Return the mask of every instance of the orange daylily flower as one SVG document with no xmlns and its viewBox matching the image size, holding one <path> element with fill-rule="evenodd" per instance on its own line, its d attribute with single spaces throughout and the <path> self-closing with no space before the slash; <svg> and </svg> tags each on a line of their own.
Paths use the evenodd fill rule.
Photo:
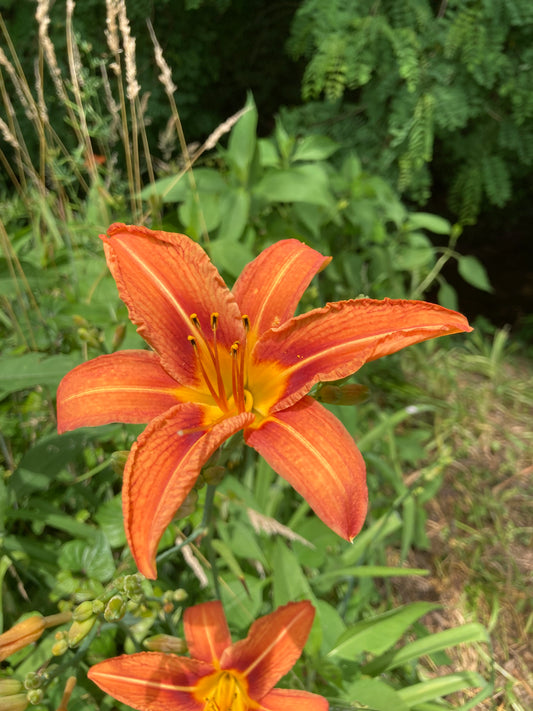
<svg viewBox="0 0 533 711">
<path fill-rule="evenodd" d="M 325 698 L 306 691 L 272 688 L 290 670 L 301 655 L 313 622 L 314 609 L 309 601 L 290 603 L 255 621 L 251 626 L 247 638 L 233 644 L 221 603 L 217 601 L 199 604 L 186 610 L 184 616 L 184 630 L 191 658 L 156 652 L 148 652 L 125 655 L 98 663 L 90 669 L 88 676 L 106 693 L 140 711 L 262 711 L 291 711 L 304 708 L 308 711 L 327 711 L 329 705 Z"/>
<path fill-rule="evenodd" d="M 368 362 L 433 337 L 472 330 L 463 315 L 423 301 L 357 299 L 332 303 L 294 318 L 299 299 L 315 274 L 331 260 L 294 238 L 277 242 L 248 264 L 230 292 L 201 246 L 183 235 L 114 223 L 102 237 L 107 261 L 132 320 L 152 350 L 132 350 L 103 355 L 74 368 L 61 382 L 57 394 L 59 432 L 113 422 L 150 423 L 133 446 L 124 471 L 123 500 L 125 528 L 130 548 L 140 571 L 149 578 L 156 578 L 155 554 L 161 536 L 195 482 L 202 467 L 223 442 L 241 429 L 246 443 L 254 448 L 302 495 L 325 524 L 349 541 L 359 532 L 367 511 L 366 469 L 361 454 L 343 425 L 308 393 L 317 382 L 343 379 Z"/>
</svg>

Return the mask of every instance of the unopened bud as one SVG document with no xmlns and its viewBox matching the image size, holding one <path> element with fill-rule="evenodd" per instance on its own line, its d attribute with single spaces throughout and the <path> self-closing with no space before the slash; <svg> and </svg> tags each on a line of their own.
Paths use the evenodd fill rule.
<svg viewBox="0 0 533 711">
<path fill-rule="evenodd" d="M 62 637 L 55 642 L 51 649 L 52 656 L 60 656 L 66 652 L 69 648 L 69 646 L 66 637 Z"/>
<path fill-rule="evenodd" d="M 24 687 L 23 683 L 20 680 L 12 678 L 5 678 L 0 680 L 0 697 L 13 695 L 23 691 Z"/>
<path fill-rule="evenodd" d="M 93 614 L 97 616 L 98 615 L 102 613 L 105 607 L 105 605 L 102 600 L 98 599 L 97 599 L 92 602 L 92 604 Z"/>
<path fill-rule="evenodd" d="M 145 639 L 143 645 L 147 650 L 152 651 L 167 652 L 179 654 L 187 650 L 187 644 L 182 639 L 165 634 L 158 634 Z"/>
<path fill-rule="evenodd" d="M 110 460 L 111 467 L 116 474 L 122 477 L 124 470 L 129 454 L 129 451 L 116 451 L 112 453 Z"/>
<path fill-rule="evenodd" d="M 26 675 L 24 682 L 24 686 L 26 690 L 37 689 L 41 686 L 42 682 L 40 675 L 33 671 L 29 671 Z"/>
<path fill-rule="evenodd" d="M 186 600 L 188 596 L 188 594 L 186 590 L 181 588 L 179 588 L 173 591 L 172 592 L 172 599 L 176 602 L 180 603 Z"/>
<path fill-rule="evenodd" d="M 93 605 L 93 601 L 88 600 L 81 603 L 74 609 L 72 617 L 74 621 L 82 622 L 88 619 L 94 615 Z"/>
<path fill-rule="evenodd" d="M 24 711 L 28 707 L 29 703 L 26 693 L 22 694 L 21 693 L 9 696 L 0 697 L 0 711 Z"/>
<path fill-rule="evenodd" d="M 368 387 L 358 384 L 347 383 L 341 386 L 326 384 L 321 386 L 317 394 L 316 399 L 327 404 L 342 405 L 353 405 L 361 403 L 367 399 L 369 390 Z"/>
<path fill-rule="evenodd" d="M 42 702 L 44 697 L 44 693 L 42 689 L 34 689 L 27 692 L 27 699 L 31 705 L 36 705 Z"/>
<path fill-rule="evenodd" d="M 112 350 L 114 351 L 118 349 L 121 345 L 123 341 L 126 334 L 126 328 L 125 324 L 119 324 L 115 329 L 112 340 Z"/>
<path fill-rule="evenodd" d="M 189 492 L 181 505 L 175 514 L 175 518 L 180 519 L 185 518 L 193 513 L 196 509 L 197 504 L 198 500 L 198 493 L 194 489 Z"/>
<path fill-rule="evenodd" d="M 142 588 L 142 583 L 143 579 L 141 575 L 137 574 L 125 576 L 123 587 L 124 592 L 130 597 L 133 597 L 141 595 L 143 591 Z"/>
<path fill-rule="evenodd" d="M 71 648 L 75 647 L 81 643 L 81 642 L 91 630 L 95 623 L 96 619 L 94 616 L 82 621 L 74 620 L 67 633 L 68 646 Z"/>
<path fill-rule="evenodd" d="M 224 477 L 227 471 L 225 467 L 218 465 L 214 465 L 205 468 L 202 472 L 202 474 L 207 484 L 214 486 L 218 485 Z"/>
<path fill-rule="evenodd" d="M 127 610 L 126 603 L 122 596 L 118 595 L 114 595 L 108 602 L 105 608 L 104 613 L 104 617 L 107 622 L 117 621 L 123 618 Z"/>
<path fill-rule="evenodd" d="M 46 627 L 45 619 L 39 612 L 16 624 L 4 633 L 0 635 L 0 661 L 2 661 L 15 652 L 20 650 L 39 639 Z"/>
</svg>

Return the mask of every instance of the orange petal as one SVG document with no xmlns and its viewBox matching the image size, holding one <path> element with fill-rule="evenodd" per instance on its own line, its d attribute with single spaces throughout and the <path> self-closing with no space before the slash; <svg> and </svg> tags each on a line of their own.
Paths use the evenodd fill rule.
<svg viewBox="0 0 533 711">
<path fill-rule="evenodd" d="M 294 711 L 297 709 L 305 709 L 305 711 L 327 711 L 329 708 L 329 703 L 324 697 L 304 691 L 299 690 L 279 689 L 274 689 L 261 700 L 258 711 Z"/>
<path fill-rule="evenodd" d="M 119 224 L 113 224 L 108 231 L 108 237 L 102 235 L 108 264 L 116 283 L 121 297 L 128 307 L 130 318 L 138 327 L 138 331 L 160 356 L 163 367 L 184 385 L 196 385 L 199 381 L 196 363 L 188 336 L 197 334 L 189 318 L 196 313 L 206 339 L 212 343 L 211 314 L 219 313 L 217 336 L 218 344 L 228 350 L 235 341 L 243 339 L 244 331 L 237 304 L 216 269 L 200 246 L 184 235 Z"/>
<path fill-rule="evenodd" d="M 248 693 L 252 699 L 262 699 L 293 666 L 300 656 L 307 640 L 313 622 L 315 611 L 309 600 L 288 604 L 257 620 L 251 626 L 247 638 L 234 644 L 223 653 L 221 660 L 222 669 L 234 669 L 246 676 L 249 684 Z"/>
<path fill-rule="evenodd" d="M 245 430 L 245 441 L 261 454 L 277 473 L 287 480 L 303 497 L 323 522 L 343 538 L 350 540 L 360 531 L 366 515 L 368 498 L 366 483 L 366 473 L 364 461 L 352 438 L 337 418 L 312 398 L 306 396 L 289 408 L 269 416 L 259 428 Z"/>
<path fill-rule="evenodd" d="M 239 305 L 242 314 L 247 314 L 250 320 L 252 332 L 260 334 L 272 327 L 277 326 L 292 317 L 301 297 L 314 275 L 326 266 L 332 257 L 326 257 L 298 240 L 289 239 L 280 241 L 265 250 L 254 260 L 246 266 L 234 285 L 232 291 Z"/>
<path fill-rule="evenodd" d="M 354 373 L 365 363 L 395 352 L 407 346 L 440 336 L 472 330 L 464 316 L 440 306 L 420 301 L 358 299 L 332 303 L 291 320 L 279 328 L 264 334 L 257 343 L 252 354 L 253 361 L 276 362 L 285 369 L 283 376 L 287 381 L 284 395 L 274 407 L 273 411 L 285 408 L 295 402 L 317 382 L 340 379 Z"/>
<path fill-rule="evenodd" d="M 157 575 L 155 557 L 159 541 L 163 533 L 194 484 L 204 463 L 227 438 L 255 419 L 251 413 L 243 413 L 213 425 L 208 419 L 209 408 L 195 403 L 186 403 L 176 406 L 151 422 L 132 447 L 124 472 L 123 497 L 124 525 L 130 548 L 140 572 L 149 578 L 155 579 Z"/>
<path fill-rule="evenodd" d="M 180 401 L 175 392 L 179 386 L 162 368 L 158 357 L 155 353 L 141 350 L 129 350 L 101 356 L 77 366 L 62 379 L 57 392 L 57 410 L 58 428 L 59 434 L 83 426 L 95 426 L 112 422 L 135 423 L 146 423 L 169 409 Z"/>
<path fill-rule="evenodd" d="M 194 658 L 214 665 L 218 663 L 224 650 L 231 645 L 231 637 L 222 605 L 219 601 L 214 601 L 195 605 L 185 610 L 184 617 L 184 631 L 190 656 Z"/>
<path fill-rule="evenodd" d="M 88 677 L 109 695 L 139 711 L 167 711 L 172 708 L 188 711 L 203 711 L 203 704 L 195 700 L 192 691 L 198 679 L 213 671 L 211 666 L 204 663 L 170 654 L 155 652 L 145 652 L 113 658 L 92 666 L 88 673 Z"/>
</svg>

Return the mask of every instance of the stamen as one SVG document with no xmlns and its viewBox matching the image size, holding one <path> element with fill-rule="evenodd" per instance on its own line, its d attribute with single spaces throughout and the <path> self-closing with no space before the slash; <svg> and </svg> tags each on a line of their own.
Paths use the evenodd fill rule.
<svg viewBox="0 0 533 711">
<path fill-rule="evenodd" d="M 201 331 L 201 326 L 198 317 L 196 313 L 194 313 L 189 316 L 191 322 L 197 329 Z"/>
<path fill-rule="evenodd" d="M 232 366 L 232 385 L 234 401 L 240 412 L 245 412 L 244 382 L 242 377 L 243 359 L 242 353 L 244 350 L 238 340 L 231 345 L 231 354 L 233 359 Z"/>
<path fill-rule="evenodd" d="M 208 376 L 203 364 L 196 339 L 192 335 L 188 335 L 188 339 L 195 352 L 202 375 L 211 395 L 219 407 L 226 413 L 228 409 L 226 399 L 223 390 L 221 394 L 216 392 Z"/>
<path fill-rule="evenodd" d="M 250 329 L 250 323 L 248 315 L 242 315 L 241 317 L 246 333 L 248 333 Z"/>
<path fill-rule="evenodd" d="M 213 361 L 217 378 L 217 387 L 222 398 L 226 401 L 226 396 L 219 361 L 217 341 L 217 328 L 219 316 L 217 312 L 211 313 L 211 327 L 213 334 L 213 352 L 214 350 Z"/>
</svg>

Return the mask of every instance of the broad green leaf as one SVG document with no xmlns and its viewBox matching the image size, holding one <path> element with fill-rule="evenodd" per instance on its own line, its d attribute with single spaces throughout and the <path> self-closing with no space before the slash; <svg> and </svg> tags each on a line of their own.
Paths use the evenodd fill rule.
<svg viewBox="0 0 533 711">
<path fill-rule="evenodd" d="M 219 229 L 216 240 L 237 242 L 242 235 L 246 227 L 248 221 L 250 208 L 250 193 L 244 188 L 240 187 L 227 192 L 220 206 L 220 210 L 222 217 Z"/>
<path fill-rule="evenodd" d="M 406 227 L 409 229 L 425 229 L 436 234 L 449 234 L 451 230 L 451 225 L 449 221 L 437 215 L 424 212 L 409 213 Z"/>
<path fill-rule="evenodd" d="M 244 582 L 243 582 L 232 577 L 228 580 L 224 579 L 224 583 L 221 587 L 221 597 L 227 619 L 230 627 L 235 628 L 240 630 L 248 628 L 251 623 L 259 616 L 261 608 L 263 604 L 263 588 L 270 583 L 270 579 L 260 579 L 256 574 L 252 575 L 245 574 Z"/>
<path fill-rule="evenodd" d="M 458 257 L 458 269 L 459 273 L 464 280 L 473 286 L 481 290 L 492 292 L 493 290 L 488 278 L 486 270 L 480 261 L 476 257 L 469 255 Z"/>
<path fill-rule="evenodd" d="M 254 254 L 243 244 L 229 240 L 217 240 L 212 241 L 206 246 L 211 258 L 220 271 L 225 272 L 234 278 L 238 277 L 244 266 L 254 258 Z"/>
<path fill-rule="evenodd" d="M 34 503 L 31 507 L 11 510 L 6 517 L 10 520 L 23 520 L 30 521 L 34 526 L 39 528 L 47 526 L 64 531 L 74 537 L 85 539 L 87 541 L 94 541 L 101 533 L 95 528 L 84 523 L 78 521 L 71 516 L 64 513 L 56 507 L 41 499 L 38 504 Z"/>
<path fill-rule="evenodd" d="M 402 699 L 410 707 L 423 702 L 433 700 L 469 688 L 485 687 L 488 683 L 482 676 L 475 672 L 464 671 L 428 680 L 400 690 L 398 692 Z"/>
<path fill-rule="evenodd" d="M 439 286 L 437 298 L 438 298 L 438 303 L 446 308 L 454 310 L 458 310 L 458 303 L 457 292 L 448 282 L 444 281 Z"/>
<path fill-rule="evenodd" d="M 324 171 L 319 165 L 311 164 L 278 171 L 270 171 L 260 179 L 253 189 L 254 196 L 269 203 L 286 202 L 301 202 L 333 208 L 335 203 L 332 195 L 329 189 L 327 177 Z"/>
<path fill-rule="evenodd" d="M 278 538 L 275 544 L 272 559 L 273 581 L 273 590 L 274 608 L 294 600 L 309 599 L 313 600 L 314 596 L 311 591 L 308 580 L 303 572 L 297 559 L 293 552 L 289 550 L 285 542 Z"/>
<path fill-rule="evenodd" d="M 227 184 L 219 171 L 209 168 L 194 168 L 192 172 L 194 183 L 191 180 L 189 174 L 180 174 L 163 178 L 148 186 L 141 193 L 141 198 L 147 199 L 153 196 L 158 196 L 165 202 L 171 203 L 182 202 L 186 199 L 187 195 L 193 191 L 193 183 L 200 193 L 223 193 L 227 188 Z"/>
<path fill-rule="evenodd" d="M 111 547 L 123 547 L 126 543 L 126 537 L 124 528 L 121 499 L 121 494 L 118 495 L 102 504 L 98 509 L 95 515 L 95 519 L 105 535 Z"/>
<path fill-rule="evenodd" d="M 259 162 L 262 167 L 278 167 L 280 164 L 280 157 L 274 142 L 270 139 L 266 138 L 262 138 L 257 141 L 259 157 Z"/>
<path fill-rule="evenodd" d="M 381 654 L 394 645 L 414 622 L 431 610 L 437 609 L 439 605 L 423 602 L 418 602 L 407 605 L 375 617 L 362 621 L 351 627 L 338 639 L 335 645 L 330 651 L 328 656 L 352 660 L 356 659 L 364 652 L 369 652 L 375 654 Z"/>
<path fill-rule="evenodd" d="M 346 630 L 346 626 L 342 618 L 336 608 L 331 605 L 327 602 L 319 599 L 315 603 L 317 619 L 318 619 L 322 633 L 322 650 L 325 655 L 331 649 L 335 642 Z"/>
<path fill-rule="evenodd" d="M 253 97 L 249 94 L 246 104 L 247 111 L 241 117 L 237 122 L 230 133 L 226 155 L 227 159 L 234 171 L 240 184 L 245 187 L 249 177 L 250 169 L 254 156 L 256 148 L 256 135 L 258 115 Z"/>
<path fill-rule="evenodd" d="M 361 670 L 366 674 L 376 676 L 388 670 L 405 664 L 424 655 L 430 655 L 462 643 L 484 642 L 489 643 L 490 639 L 487 629 L 478 623 L 469 623 L 458 627 L 441 631 L 416 640 L 373 660 Z"/>
<path fill-rule="evenodd" d="M 377 679 L 360 679 L 349 685 L 344 695 L 347 700 L 365 705 L 376 711 L 409 711 L 409 707 L 396 690 L 387 685 L 384 681 Z"/>
<path fill-rule="evenodd" d="M 393 265 L 396 270 L 403 271 L 409 271 L 430 266 L 434 260 L 434 250 L 429 239 L 424 234 L 415 232 L 408 235 L 408 244 L 402 246 L 395 256 Z"/>
<path fill-rule="evenodd" d="M 2 355 L 2 366 L 0 376 L 0 399 L 14 392 L 39 386 L 44 387 L 49 387 L 55 390 L 63 376 L 80 362 L 80 357 L 72 355 L 60 354 L 46 357 L 39 353 L 32 352 L 15 355 Z"/>
<path fill-rule="evenodd" d="M 62 546 L 58 561 L 60 568 L 71 572 L 82 573 L 86 576 L 104 583 L 111 579 L 115 572 L 115 566 L 110 547 L 105 535 L 101 532 L 98 532 L 91 544 L 84 540 L 75 540 L 69 541 Z"/>
<path fill-rule="evenodd" d="M 315 135 L 311 134 L 301 139 L 296 145 L 291 157 L 291 161 L 316 161 L 325 160 L 335 153 L 340 148 L 339 144 L 327 136 L 323 135 Z"/>
</svg>

